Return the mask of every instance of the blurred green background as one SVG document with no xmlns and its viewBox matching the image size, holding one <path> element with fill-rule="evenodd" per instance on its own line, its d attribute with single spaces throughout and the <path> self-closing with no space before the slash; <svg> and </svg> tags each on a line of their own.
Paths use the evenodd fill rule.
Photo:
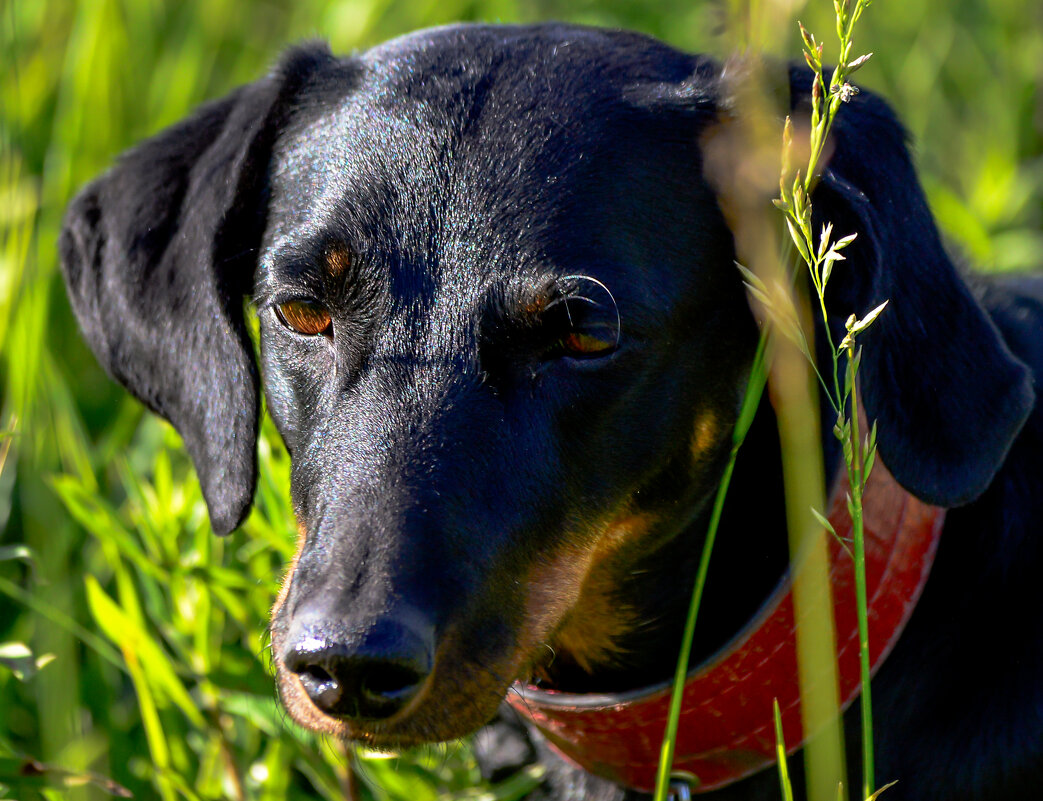
<svg viewBox="0 0 1043 801">
<path fill-rule="evenodd" d="M 225 540 L 211 536 L 197 485 L 174 433 L 106 379 L 78 337 L 57 271 L 55 244 L 63 208 L 73 192 L 132 143 L 177 120 L 199 103 L 260 75 L 286 44 L 310 37 L 327 38 L 336 52 L 349 52 L 419 27 L 459 20 L 518 21 L 558 19 L 647 31 L 683 48 L 725 55 L 737 36 L 724 34 L 729 11 L 724 3 L 668 0 L 637 4 L 615 0 L 257 0 L 0 0 L 0 641 L 0 798 L 103 798 L 127 788 L 140 798 L 261 799 L 362 797 L 379 799 L 518 798 L 539 778 L 530 771 L 493 788 L 481 788 L 466 744 L 391 759 L 345 749 L 292 728 L 275 704 L 263 625 L 295 533 L 288 502 L 287 459 L 267 421 L 261 445 L 261 478 L 256 509 L 244 528 Z M 855 41 L 876 54 L 858 78 L 890 99 L 910 129 L 927 193 L 947 238 L 971 262 L 988 270 L 1019 270 L 1043 265 L 1043 2 L 1028 0 L 876 0 L 863 19 Z M 831 0 L 788 1 L 784 9 L 830 42 L 833 28 Z M 777 54 L 799 56 L 795 26 L 781 26 L 769 46 Z"/>
</svg>

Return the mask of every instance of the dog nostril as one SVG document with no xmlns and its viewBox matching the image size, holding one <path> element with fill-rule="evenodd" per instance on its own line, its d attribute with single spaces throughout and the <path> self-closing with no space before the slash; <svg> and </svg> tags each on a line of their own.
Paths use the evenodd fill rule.
<svg viewBox="0 0 1043 801">
<path fill-rule="evenodd" d="M 322 710 L 332 713 L 342 705 L 343 699 L 343 687 L 321 666 L 313 664 L 298 665 L 293 670 L 298 676 L 302 686 L 314 704 Z"/>
<path fill-rule="evenodd" d="M 391 705 L 404 706 L 416 693 L 424 677 L 411 667 L 393 663 L 381 664 L 377 663 L 369 666 L 360 678 L 359 687 L 359 696 L 375 709 Z"/>
<path fill-rule="evenodd" d="M 298 672 L 302 680 L 306 678 L 312 682 L 317 684 L 328 683 L 336 683 L 332 676 L 324 669 L 317 665 L 306 665 Z"/>
<path fill-rule="evenodd" d="M 425 676 L 412 667 L 389 660 L 382 660 L 363 657 L 355 657 L 341 660 L 336 666 L 335 674 L 344 686 L 344 698 L 339 710 L 340 714 L 364 719 L 379 720 L 389 718 L 404 708 L 417 693 Z"/>
</svg>

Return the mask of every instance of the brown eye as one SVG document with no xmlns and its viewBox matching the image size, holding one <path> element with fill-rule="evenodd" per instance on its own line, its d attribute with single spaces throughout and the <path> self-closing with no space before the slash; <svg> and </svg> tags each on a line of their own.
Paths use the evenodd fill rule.
<svg viewBox="0 0 1043 801">
<path fill-rule="evenodd" d="M 331 318 L 329 312 L 321 305 L 300 300 L 295 300 L 280 304 L 277 308 L 278 315 L 282 323 L 300 334 L 312 336 L 331 333 Z"/>
<path fill-rule="evenodd" d="M 617 343 L 615 334 L 610 336 L 608 331 L 595 333 L 587 332 L 572 331 L 561 339 L 561 346 L 566 355 L 582 358 L 604 355 L 616 348 Z"/>
</svg>

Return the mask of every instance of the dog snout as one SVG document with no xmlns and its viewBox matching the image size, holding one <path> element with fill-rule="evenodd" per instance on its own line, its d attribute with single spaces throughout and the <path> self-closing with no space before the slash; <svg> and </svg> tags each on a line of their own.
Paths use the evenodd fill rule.
<svg viewBox="0 0 1043 801">
<path fill-rule="evenodd" d="M 306 612 L 298 620 L 284 650 L 283 661 L 287 670 L 296 675 L 309 699 L 322 713 L 352 720 L 379 721 L 389 719 L 402 710 L 419 694 L 432 670 L 434 647 L 433 629 L 419 614 L 389 615 L 378 620 L 362 632 L 351 631 L 337 622 Z"/>
</svg>

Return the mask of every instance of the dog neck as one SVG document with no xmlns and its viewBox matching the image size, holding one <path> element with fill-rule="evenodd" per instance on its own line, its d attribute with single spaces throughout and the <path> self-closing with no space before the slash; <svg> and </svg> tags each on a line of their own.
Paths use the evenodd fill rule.
<svg viewBox="0 0 1043 801">
<path fill-rule="evenodd" d="M 587 582 L 574 615 L 568 618 L 551 643 L 556 655 L 553 662 L 537 672 L 540 685 L 571 692 L 621 692 L 665 680 L 671 676 L 710 515 L 709 503 L 703 502 L 680 532 L 635 559 L 605 560 Z M 789 558 L 785 527 L 785 509 L 775 417 L 765 399 L 737 461 L 716 544 L 702 604 L 703 609 L 691 657 L 694 664 L 711 655 L 732 638 L 757 611 L 785 575 Z"/>
<path fill-rule="evenodd" d="M 721 788 L 768 766 L 776 757 L 770 709 L 777 703 L 788 749 L 794 750 L 804 743 L 796 638 L 797 629 L 791 582 L 787 579 L 778 584 L 755 614 L 718 650 L 706 659 L 697 650 L 694 668 L 684 683 L 674 765 L 699 791 Z M 671 704 L 671 683 L 665 680 L 625 692 L 550 692 L 519 686 L 507 701 L 546 737 L 555 749 L 586 770 L 625 786 L 647 792 L 655 785 L 661 743 Z M 865 554 L 870 670 L 877 668 L 894 647 L 919 598 L 933 562 L 945 516 L 942 509 L 925 504 L 903 489 L 880 462 L 869 477 L 864 498 Z M 838 699 L 843 709 L 855 699 L 860 689 L 859 633 L 853 556 L 841 542 L 853 532 L 846 506 L 846 471 L 840 471 L 831 494 L 828 518 L 838 537 L 828 540 L 838 667 Z M 742 574 L 732 575 L 730 584 L 749 589 Z M 676 642 L 663 654 L 676 654 Z"/>
</svg>

